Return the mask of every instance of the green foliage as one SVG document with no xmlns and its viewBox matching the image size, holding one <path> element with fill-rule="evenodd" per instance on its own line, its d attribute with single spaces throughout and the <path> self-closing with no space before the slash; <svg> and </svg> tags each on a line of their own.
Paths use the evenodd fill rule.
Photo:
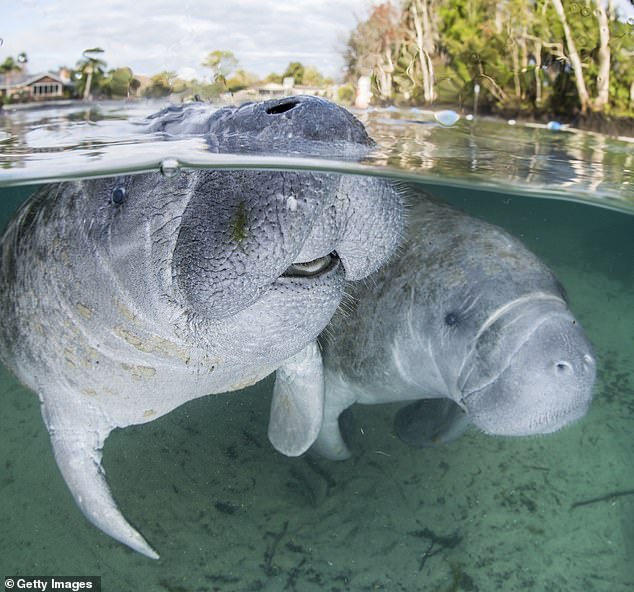
<svg viewBox="0 0 634 592">
<path fill-rule="evenodd" d="M 93 93 L 97 95 L 104 94 L 102 88 L 107 90 L 108 84 L 105 79 L 106 78 L 105 69 L 108 63 L 96 56 L 103 54 L 104 50 L 98 47 L 82 51 L 83 58 L 77 62 L 76 68 L 73 72 L 73 77 L 75 81 L 77 90 L 80 96 L 87 98 Z"/>
<path fill-rule="evenodd" d="M 345 84 L 347 85 L 340 86 L 338 90 L 338 100 L 342 103 L 349 105 L 353 103 L 355 96 L 355 92 L 354 87 L 350 84 Z"/>
<path fill-rule="evenodd" d="M 170 71 L 163 71 L 151 77 L 151 84 L 144 89 L 143 96 L 150 98 L 160 98 L 165 97 L 173 93 L 182 93 L 190 88 L 191 85 L 177 77 L 175 73 Z M 131 89 L 134 85 L 134 78 L 130 83 Z"/>
<path fill-rule="evenodd" d="M 202 63 L 203 66 L 212 69 L 212 77 L 215 81 L 226 80 L 238 67 L 238 61 L 234 54 L 230 51 L 214 50 L 208 54 Z"/>
<path fill-rule="evenodd" d="M 270 73 L 265 77 L 264 82 L 267 83 L 274 83 L 281 84 L 283 80 L 283 76 L 275 73 Z"/>
<path fill-rule="evenodd" d="M 600 62 L 606 58 L 600 56 L 600 15 L 605 6 L 601 0 L 563 1 L 563 16 L 556 11 L 554 0 L 455 0 L 448 2 L 437 0 L 401 0 L 397 7 L 387 4 L 374 6 L 365 20 L 360 21 L 351 33 L 344 53 L 349 81 L 355 83 L 359 75 L 371 75 L 375 93 L 398 101 L 419 103 L 429 99 L 423 93 L 425 69 L 430 67 L 433 72 L 434 94 L 430 100 L 472 108 L 475 88 L 479 87 L 478 110 L 512 110 L 568 115 L 586 107 L 621 113 L 633 112 L 631 83 L 634 79 L 634 28 L 608 13 L 610 62 L 609 79 L 609 105 L 602 105 L 600 99 Z M 586 87 L 590 104 L 580 103 L 580 86 Z M 576 80 L 574 65 L 578 59 L 583 80 Z M 570 35 L 565 34 L 564 19 Z"/>
<path fill-rule="evenodd" d="M 302 79 L 304 85 L 313 86 L 322 86 L 325 80 L 322 74 L 314 67 L 310 66 L 305 66 Z"/>
<path fill-rule="evenodd" d="M 304 80 L 305 70 L 304 66 L 299 62 L 291 62 L 287 67 L 283 75 L 282 74 L 282 79 L 289 77 L 294 78 L 295 85 L 300 85 L 304 84 Z"/>
<path fill-rule="evenodd" d="M 228 91 L 235 92 L 245 89 L 253 85 L 258 80 L 257 76 L 242 69 L 238 69 L 233 76 L 225 81 L 225 84 Z"/>
<path fill-rule="evenodd" d="M 130 94 L 130 87 L 131 83 L 134 78 L 132 70 L 128 67 L 124 67 L 122 68 L 118 68 L 110 71 L 108 81 L 109 91 L 110 89 L 109 96 L 112 98 L 127 98 Z"/>
<path fill-rule="evenodd" d="M 163 71 L 151 77 L 151 84 L 144 90 L 144 96 L 148 98 L 160 98 L 165 97 L 172 93 L 172 83 L 176 77 L 175 72 Z"/>
<path fill-rule="evenodd" d="M 4 61 L 0 64 L 0 74 L 4 75 L 9 81 L 14 77 L 18 75 L 23 71 L 28 59 L 25 52 L 21 52 L 17 57 L 7 56 Z M 24 90 L 18 93 L 9 94 L 0 98 L 0 104 L 8 104 L 16 102 L 22 102 L 29 99 L 29 92 Z"/>
<path fill-rule="evenodd" d="M 22 72 L 22 66 L 19 61 L 11 56 L 8 56 L 0 65 L 0 73 L 6 75 L 10 75 L 14 73 Z"/>
</svg>

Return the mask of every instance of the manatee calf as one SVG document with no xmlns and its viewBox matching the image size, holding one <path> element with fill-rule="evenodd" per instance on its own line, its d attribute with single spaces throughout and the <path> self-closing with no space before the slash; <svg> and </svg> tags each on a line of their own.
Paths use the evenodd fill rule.
<svg viewBox="0 0 634 592">
<path fill-rule="evenodd" d="M 306 383 L 304 369 L 321 378 L 321 356 L 316 340 L 342 299 L 345 280 L 357 280 L 376 270 L 392 253 L 403 231 L 401 195 L 389 181 L 327 173 L 253 170 L 188 170 L 171 179 L 155 173 L 62 183 L 43 187 L 18 211 L 0 242 L 0 355 L 22 381 L 38 393 L 57 463 L 76 501 L 88 519 L 107 534 L 151 558 L 158 555 L 120 513 L 110 493 L 101 464 L 103 443 L 112 429 L 152 421 L 195 397 L 244 388 L 279 368 L 272 404 L 269 433 L 274 446 L 286 455 L 299 455 L 311 445 L 321 428 L 324 391 L 322 378 Z M 286 149 L 311 156 L 330 143 L 332 157 L 366 153 L 373 144 L 360 123 L 346 111 L 322 99 L 296 97 L 216 111 L 208 107 L 164 111 L 150 121 L 153 130 L 172 134 L 204 133 L 211 150 L 249 149 L 284 154 Z"/>
<path fill-rule="evenodd" d="M 398 412 L 395 425 L 399 437 L 412 444 L 423 445 L 454 438 L 470 422 L 488 434 L 516 436 L 550 433 L 583 416 L 590 404 L 595 374 L 595 361 L 591 345 L 569 309 L 562 286 L 550 270 L 513 237 L 496 227 L 421 195 L 415 195 L 409 219 L 409 238 L 399 256 L 363 283 L 350 288 L 353 298 L 351 309 L 335 314 L 323 342 L 326 389 L 324 419 L 314 449 L 326 457 L 339 460 L 350 455 L 338 426 L 339 414 L 355 402 L 368 404 L 427 399 L 436 399 L 413 404 Z"/>
</svg>

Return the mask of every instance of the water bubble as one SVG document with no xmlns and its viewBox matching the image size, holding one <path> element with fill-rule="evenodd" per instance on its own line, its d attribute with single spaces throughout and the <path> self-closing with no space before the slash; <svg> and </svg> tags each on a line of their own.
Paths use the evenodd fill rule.
<svg viewBox="0 0 634 592">
<path fill-rule="evenodd" d="M 460 118 L 459 114 L 452 110 L 443 110 L 434 113 L 434 117 L 438 123 L 444 126 L 453 126 Z"/>
<path fill-rule="evenodd" d="M 162 175 L 168 178 L 173 178 L 177 176 L 180 172 L 180 164 L 177 159 L 171 158 L 167 158 L 162 161 L 160 165 L 160 171 Z"/>
<path fill-rule="evenodd" d="M 558 131 L 562 129 L 562 125 L 560 122 L 556 121 L 551 121 L 547 124 L 546 128 L 552 131 Z"/>
</svg>

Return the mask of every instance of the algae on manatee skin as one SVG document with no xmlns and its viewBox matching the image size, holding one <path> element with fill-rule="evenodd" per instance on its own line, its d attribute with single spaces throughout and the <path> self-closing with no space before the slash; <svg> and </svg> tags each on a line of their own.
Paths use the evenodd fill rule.
<svg viewBox="0 0 634 592">
<path fill-rule="evenodd" d="M 247 214 L 245 202 L 241 201 L 238 205 L 236 212 L 231 223 L 231 238 L 241 245 L 247 236 Z"/>
</svg>

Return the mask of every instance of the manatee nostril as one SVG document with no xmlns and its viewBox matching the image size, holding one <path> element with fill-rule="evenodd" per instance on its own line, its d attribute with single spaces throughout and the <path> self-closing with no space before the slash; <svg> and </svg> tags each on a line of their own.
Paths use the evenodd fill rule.
<svg viewBox="0 0 634 592">
<path fill-rule="evenodd" d="M 290 100 L 283 100 L 277 103 L 266 108 L 266 114 L 279 114 L 284 113 L 291 110 L 295 107 L 300 104 L 300 100 L 292 99 Z"/>
</svg>

